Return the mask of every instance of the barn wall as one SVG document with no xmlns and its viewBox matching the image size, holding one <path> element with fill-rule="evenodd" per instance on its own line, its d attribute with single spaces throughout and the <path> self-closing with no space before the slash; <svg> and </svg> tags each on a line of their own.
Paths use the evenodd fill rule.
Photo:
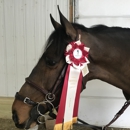
<svg viewBox="0 0 130 130">
<path fill-rule="evenodd" d="M 98 80 L 94 80 L 89 82 L 88 82 L 86 86 L 86 90 L 83 91 L 81 95 L 80 106 L 79 113 L 79 117 L 85 121 L 92 124 L 99 125 L 106 125 L 114 116 L 123 105 L 125 101 L 125 99 L 123 95 L 121 90 L 111 85 Z M 88 27 L 99 24 L 104 24 L 108 26 L 118 26 L 130 28 L 130 7 L 129 9 L 130 1 L 128 0 L 74 0 L 76 1 L 75 14 L 75 21 Z M 115 127 L 121 127 L 130 128 L 130 106 L 124 113 L 112 126 Z M 110 50 L 113 51 L 115 50 Z"/>
<path fill-rule="evenodd" d="M 33 67 L 34 67 L 43 51 L 44 46 L 47 39 L 50 33 L 52 32 L 53 28 L 50 21 L 49 16 L 50 13 L 52 13 L 53 17 L 57 20 L 59 21 L 59 18 L 57 9 L 57 5 L 59 5 L 61 10 L 66 17 L 68 18 L 68 14 L 69 14 L 68 10 L 69 6 L 69 0 L 16 0 L 0 0 L 0 96 L 13 97 L 16 91 L 18 91 L 24 82 L 25 77 L 27 77 L 30 73 Z"/>
</svg>

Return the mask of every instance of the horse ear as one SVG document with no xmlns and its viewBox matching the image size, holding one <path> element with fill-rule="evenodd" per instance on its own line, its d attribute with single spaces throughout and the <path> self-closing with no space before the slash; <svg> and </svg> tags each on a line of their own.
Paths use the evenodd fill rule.
<svg viewBox="0 0 130 130">
<path fill-rule="evenodd" d="M 55 21 L 51 14 L 50 15 L 51 22 L 53 26 L 55 29 L 55 30 L 59 28 L 60 27 L 62 26 L 59 24 L 59 23 Z"/>
<path fill-rule="evenodd" d="M 76 31 L 70 22 L 64 17 L 59 8 L 59 7 L 58 5 L 58 9 L 60 17 L 60 21 L 62 25 L 65 29 L 66 31 L 67 36 L 68 34 L 74 41 L 76 38 Z"/>
</svg>

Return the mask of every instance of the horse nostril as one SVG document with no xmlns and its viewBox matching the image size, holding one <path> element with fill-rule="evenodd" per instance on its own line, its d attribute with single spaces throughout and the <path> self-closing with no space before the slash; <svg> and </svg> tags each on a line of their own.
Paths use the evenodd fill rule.
<svg viewBox="0 0 130 130">
<path fill-rule="evenodd" d="M 12 113 L 12 118 L 17 128 L 23 129 L 25 125 L 23 122 L 23 124 L 19 124 L 19 120 L 17 114 L 16 110 L 15 112 L 14 110 Z"/>
<path fill-rule="evenodd" d="M 12 114 L 12 118 L 16 125 L 18 122 L 18 117 L 16 111 L 13 111 Z"/>
</svg>

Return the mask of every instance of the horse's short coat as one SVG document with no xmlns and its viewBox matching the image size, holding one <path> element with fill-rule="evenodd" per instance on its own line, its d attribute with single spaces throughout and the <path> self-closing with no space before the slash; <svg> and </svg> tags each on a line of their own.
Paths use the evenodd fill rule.
<svg viewBox="0 0 130 130">
<path fill-rule="evenodd" d="M 88 60 L 89 58 L 90 64 L 88 64 L 89 72 L 83 79 L 83 83 L 87 83 L 89 81 L 93 79 L 99 79 L 115 86 L 123 90 L 124 96 L 125 94 L 126 99 L 130 99 L 130 57 L 129 59 L 130 53 L 130 29 L 126 28 L 116 27 L 109 27 L 102 25 L 94 26 L 90 28 L 87 28 L 82 25 L 73 23 L 72 25 L 64 16 L 59 10 L 61 25 L 54 20 L 51 15 L 51 20 L 53 25 L 55 29 L 53 33 L 51 34 L 49 38 L 46 46 L 45 51 L 34 68 L 29 76 L 29 79 L 42 88 L 48 91 L 51 91 L 53 87 L 65 64 L 65 60 L 64 53 L 66 47 L 68 43 L 78 39 L 78 35 L 81 34 L 81 40 L 85 45 L 85 46 L 90 48 Z M 25 128 L 27 121 L 30 117 L 30 112 L 33 107 L 24 103 L 19 100 L 15 99 L 13 105 L 12 104 L 13 119 L 17 127 L 21 128 Z M 44 95 L 39 91 L 26 82 L 25 82 L 18 93 L 24 97 L 28 97 L 32 100 L 36 102 L 41 102 L 45 99 L 45 95 Z M 55 94 L 56 98 L 57 99 L 53 102 L 54 106 L 58 106 L 62 89 L 63 82 L 61 82 L 59 90 Z M 44 105 L 43 113 L 49 110 L 46 105 Z M 33 127 L 35 125 L 35 121 L 31 123 L 30 127 Z"/>
</svg>

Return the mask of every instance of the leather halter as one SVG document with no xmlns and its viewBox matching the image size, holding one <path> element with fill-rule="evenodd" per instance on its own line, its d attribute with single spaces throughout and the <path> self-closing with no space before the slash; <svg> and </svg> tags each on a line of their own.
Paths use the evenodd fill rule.
<svg viewBox="0 0 130 130">
<path fill-rule="evenodd" d="M 59 76 L 54 85 L 51 89 L 52 90 L 47 91 L 49 90 L 44 89 L 40 86 L 36 84 L 36 83 L 29 79 L 29 77 L 25 79 L 28 84 L 30 84 L 31 87 L 33 87 L 42 93 L 45 97 L 45 99 L 43 101 L 39 102 L 32 101 L 29 97 L 25 97 L 21 95 L 17 92 L 15 96 L 16 99 L 21 101 L 28 105 L 29 105 L 33 106 L 30 112 L 30 116 L 28 120 L 27 121 L 26 126 L 25 124 L 25 129 L 28 129 L 30 126 L 33 120 L 34 122 L 34 119 L 37 119 L 37 123 L 41 123 L 39 124 L 44 123 L 40 121 L 39 118 L 41 116 L 45 117 L 44 116 L 44 115 L 47 111 L 49 112 L 48 115 L 54 119 L 56 118 L 56 116 L 53 112 L 53 110 L 55 107 L 52 102 L 55 100 L 55 96 L 56 92 L 60 89 L 62 89 L 61 86 L 61 84 L 64 78 L 67 65 L 64 65 L 64 66 Z M 41 106 L 43 110 L 42 103 L 45 104 L 46 104 L 46 109 L 47 109 L 45 113 L 45 111 L 43 112 L 40 111 L 39 108 Z M 35 114 L 32 113 L 34 112 Z"/>
<path fill-rule="evenodd" d="M 33 101 L 29 98 L 28 97 L 24 97 L 17 92 L 16 91 L 15 97 L 16 99 L 21 101 L 25 103 L 26 104 L 33 106 L 37 105 L 37 103 Z"/>
<path fill-rule="evenodd" d="M 58 90 L 60 86 L 59 86 L 61 82 L 64 77 L 66 69 L 66 65 L 65 64 L 61 72 L 61 73 L 55 83 L 53 87 L 52 86 L 52 91 L 49 92 L 48 90 L 44 89 L 40 86 L 38 85 L 34 82 L 29 79 L 29 77 L 24 80 L 29 84 L 30 84 L 31 87 L 33 87 L 39 91 L 45 96 L 46 100 L 48 100 L 50 102 L 54 101 L 55 97 L 55 94 L 57 90 Z M 19 100 L 24 102 L 26 104 L 34 106 L 38 104 L 37 103 L 33 101 L 28 97 L 24 97 L 17 92 L 15 96 L 15 98 Z"/>
<path fill-rule="evenodd" d="M 29 79 L 31 78 L 27 77 L 25 80 L 29 85 L 30 83 L 30 86 L 34 87 L 36 89 L 42 93 L 42 94 L 46 95 L 48 92 L 48 91 L 44 89 L 40 86 L 36 84 L 36 83 Z"/>
</svg>

